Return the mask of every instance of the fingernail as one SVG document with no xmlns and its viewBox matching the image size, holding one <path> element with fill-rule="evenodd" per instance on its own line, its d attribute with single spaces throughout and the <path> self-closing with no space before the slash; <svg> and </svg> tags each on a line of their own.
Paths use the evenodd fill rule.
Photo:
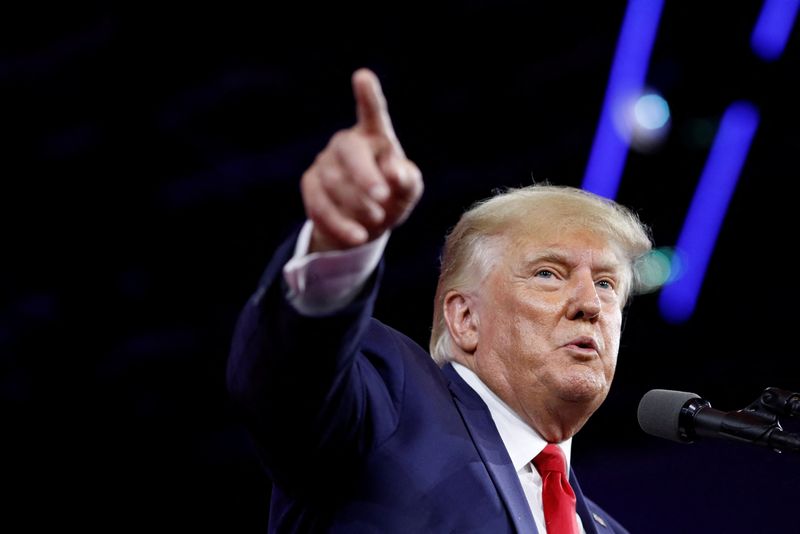
<svg viewBox="0 0 800 534">
<path fill-rule="evenodd" d="M 378 183 L 369 188 L 369 195 L 374 199 L 378 201 L 382 201 L 386 200 L 389 196 L 390 191 L 386 184 L 382 183 Z"/>
<path fill-rule="evenodd" d="M 354 227 L 350 230 L 350 234 L 354 241 L 358 243 L 363 243 L 368 239 L 368 235 L 365 229 L 360 227 Z"/>
<path fill-rule="evenodd" d="M 370 217 L 372 222 L 377 224 L 382 223 L 385 217 L 385 211 L 379 206 L 372 205 L 369 207 Z"/>
</svg>

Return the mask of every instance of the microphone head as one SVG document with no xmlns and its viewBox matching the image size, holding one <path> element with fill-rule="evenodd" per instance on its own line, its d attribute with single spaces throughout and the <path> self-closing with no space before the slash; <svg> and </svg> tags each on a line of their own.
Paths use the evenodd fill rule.
<svg viewBox="0 0 800 534">
<path fill-rule="evenodd" d="M 658 389 L 654 389 L 646 393 L 641 400 L 638 407 L 638 422 L 643 431 L 654 436 L 684 443 L 686 440 L 681 438 L 680 425 L 680 417 L 682 408 L 692 399 L 701 399 L 695 393 Z"/>
</svg>

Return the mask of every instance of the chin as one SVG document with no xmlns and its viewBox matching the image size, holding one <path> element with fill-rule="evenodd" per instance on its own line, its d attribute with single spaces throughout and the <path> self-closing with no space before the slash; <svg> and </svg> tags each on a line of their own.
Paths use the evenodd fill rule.
<svg viewBox="0 0 800 534">
<path fill-rule="evenodd" d="M 604 377 L 599 377 L 592 373 L 584 373 L 573 374 L 568 376 L 561 385 L 561 398 L 568 402 L 591 404 L 598 406 L 604 401 L 608 393 L 607 383 Z"/>
</svg>

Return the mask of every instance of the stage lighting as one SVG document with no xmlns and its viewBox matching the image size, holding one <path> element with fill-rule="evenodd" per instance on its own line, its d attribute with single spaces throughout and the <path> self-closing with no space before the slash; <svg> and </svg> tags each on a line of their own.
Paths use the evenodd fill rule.
<svg viewBox="0 0 800 534">
<path fill-rule="evenodd" d="M 751 36 L 751 46 L 754 52 L 762 59 L 766 61 L 775 61 L 781 56 L 789 39 L 800 5 L 800 0 L 765 0 L 763 7 Z"/>
<path fill-rule="evenodd" d="M 731 198 L 735 189 L 759 123 L 759 112 L 750 102 L 740 101 L 730 105 L 723 116 L 677 243 L 676 249 L 680 252 L 684 267 L 684 275 L 665 285 L 658 301 L 662 315 L 668 322 L 679 323 L 688 320 L 693 313 L 708 265 Z"/>
<path fill-rule="evenodd" d="M 621 126 L 627 130 L 632 148 L 640 152 L 649 152 L 658 147 L 665 139 L 669 131 L 670 124 L 670 111 L 669 106 L 664 98 L 655 92 L 646 92 L 631 102 L 623 112 L 625 124 Z"/>
</svg>

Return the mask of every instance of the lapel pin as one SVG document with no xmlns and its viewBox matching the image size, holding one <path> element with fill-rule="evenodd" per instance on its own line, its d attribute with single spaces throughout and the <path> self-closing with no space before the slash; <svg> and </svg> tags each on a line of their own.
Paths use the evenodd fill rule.
<svg viewBox="0 0 800 534">
<path fill-rule="evenodd" d="M 602 526 L 607 528 L 608 526 L 606 522 L 601 516 L 596 513 L 593 512 L 592 515 L 595 521 L 601 525 Z"/>
</svg>

